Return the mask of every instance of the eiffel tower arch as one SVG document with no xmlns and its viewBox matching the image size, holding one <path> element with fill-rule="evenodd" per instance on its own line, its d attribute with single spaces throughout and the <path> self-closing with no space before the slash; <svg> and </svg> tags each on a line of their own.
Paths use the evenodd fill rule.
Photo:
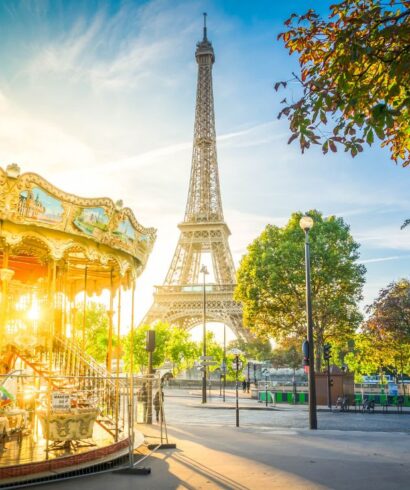
<svg viewBox="0 0 410 490">
<path fill-rule="evenodd" d="M 206 322 L 222 322 L 230 327 L 237 337 L 249 338 L 250 334 L 242 326 L 242 306 L 232 298 L 236 282 L 235 268 L 228 241 L 230 231 L 224 220 L 219 181 L 217 158 L 213 91 L 212 84 L 212 69 L 215 59 L 213 47 L 207 36 L 206 22 L 203 31 L 203 40 L 197 43 L 195 55 L 198 68 L 194 136 L 191 173 L 186 209 L 183 222 L 179 224 L 180 236 L 174 255 L 163 285 L 154 287 L 154 301 L 142 322 L 148 324 L 161 320 L 189 329 L 203 321 L 203 285 L 200 276 L 203 254 L 211 256 L 214 282 L 206 285 Z"/>
</svg>

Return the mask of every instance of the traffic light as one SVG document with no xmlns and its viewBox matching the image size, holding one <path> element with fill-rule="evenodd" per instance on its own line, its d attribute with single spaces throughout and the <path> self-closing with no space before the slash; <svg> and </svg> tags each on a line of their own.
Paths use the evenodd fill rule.
<svg viewBox="0 0 410 490">
<path fill-rule="evenodd" d="M 331 345 L 329 344 L 325 344 L 324 347 L 324 358 L 325 360 L 329 360 L 331 357 Z"/>
</svg>

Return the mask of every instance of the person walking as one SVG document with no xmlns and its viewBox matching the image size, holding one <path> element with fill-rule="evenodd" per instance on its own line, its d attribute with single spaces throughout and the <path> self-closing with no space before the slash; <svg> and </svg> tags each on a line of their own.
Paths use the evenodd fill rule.
<svg viewBox="0 0 410 490">
<path fill-rule="evenodd" d="M 247 380 L 243 379 L 242 384 L 243 391 L 245 394 L 246 390 L 246 385 L 247 387 L 246 381 Z"/>
<path fill-rule="evenodd" d="M 250 393 L 250 380 L 249 378 L 246 382 L 246 389 L 247 393 Z"/>
<path fill-rule="evenodd" d="M 156 393 L 154 397 L 153 403 L 155 411 L 156 417 L 156 422 L 160 422 L 160 415 L 162 421 L 162 406 L 164 399 L 164 394 L 161 388 L 156 392 Z"/>
<path fill-rule="evenodd" d="M 143 423 L 147 423 L 147 408 L 148 394 L 146 386 L 146 383 L 144 382 L 139 392 L 139 401 L 141 402 L 142 408 L 143 419 Z"/>
</svg>

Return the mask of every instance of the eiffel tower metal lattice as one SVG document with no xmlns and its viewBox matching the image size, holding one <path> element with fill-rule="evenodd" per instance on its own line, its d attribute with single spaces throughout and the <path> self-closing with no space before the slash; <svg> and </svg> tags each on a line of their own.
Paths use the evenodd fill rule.
<svg viewBox="0 0 410 490">
<path fill-rule="evenodd" d="M 210 254 L 212 261 L 214 283 L 206 285 L 206 322 L 220 322 L 229 326 L 238 337 L 246 338 L 250 336 L 242 325 L 242 308 L 240 303 L 234 301 L 233 296 L 236 281 L 234 264 L 228 242 L 230 231 L 224 220 L 220 190 L 217 159 L 213 92 L 212 83 L 212 67 L 215 60 L 213 47 L 207 36 L 206 19 L 204 15 L 203 39 L 197 45 L 195 55 L 198 66 L 198 72 L 192 164 L 189 189 L 184 221 L 178 225 L 181 233 L 170 267 L 163 285 L 155 287 L 153 304 L 142 322 L 150 324 L 158 320 L 166 321 L 188 329 L 202 322 L 203 316 L 203 285 L 199 278 L 203 254 Z"/>
</svg>

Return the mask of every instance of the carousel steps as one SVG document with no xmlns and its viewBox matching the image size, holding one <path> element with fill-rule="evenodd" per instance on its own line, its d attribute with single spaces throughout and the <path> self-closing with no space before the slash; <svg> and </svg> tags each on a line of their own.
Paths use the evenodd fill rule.
<svg viewBox="0 0 410 490">
<path fill-rule="evenodd" d="M 116 425 L 115 423 L 112 419 L 104 417 L 105 418 L 97 418 L 96 420 L 97 424 L 114 437 L 115 437 L 116 433 Z M 119 425 L 118 429 L 118 433 L 120 434 L 124 431 L 123 430 Z"/>
<path fill-rule="evenodd" d="M 49 381 L 54 389 L 64 389 L 65 380 L 61 379 L 61 383 L 58 377 L 64 374 L 60 371 L 50 371 L 48 362 L 41 361 L 35 360 L 31 358 L 23 352 L 18 352 L 18 351 L 14 354 L 25 364 L 35 372 L 39 376 Z"/>
<path fill-rule="evenodd" d="M 55 391 L 61 390 L 80 391 L 84 388 L 84 384 L 88 384 L 88 380 L 104 378 L 105 390 L 114 391 L 123 388 L 123 380 L 119 381 L 104 367 L 100 365 L 90 356 L 79 347 L 76 343 L 69 339 L 56 337 L 52 357 L 54 369 L 50 369 L 50 359 L 47 353 L 40 356 L 37 354 L 31 356 L 26 352 L 22 351 L 16 352 L 17 357 L 37 374 L 50 384 Z M 113 437 L 124 432 L 124 421 L 120 418 L 116 424 L 114 418 L 107 414 L 101 414 L 96 421 L 100 427 Z M 86 376 L 86 380 L 80 378 Z M 105 398 L 102 404 L 105 405 Z"/>
</svg>

